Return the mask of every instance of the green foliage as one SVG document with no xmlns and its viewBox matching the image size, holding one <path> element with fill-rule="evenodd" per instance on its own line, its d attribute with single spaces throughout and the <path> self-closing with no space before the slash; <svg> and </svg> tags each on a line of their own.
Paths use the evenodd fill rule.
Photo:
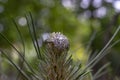
<svg viewBox="0 0 120 80">
<path fill-rule="evenodd" d="M 17 75 L 15 70 L 13 70 L 13 74 L 16 74 L 16 79 L 22 79 L 20 80 L 27 79 L 33 79 L 37 80 L 38 79 L 42 80 L 42 78 L 46 76 L 38 77 L 42 73 L 38 70 L 41 68 L 41 71 L 45 72 L 39 65 L 44 66 L 49 66 L 49 60 L 47 63 L 47 58 L 51 58 L 49 57 L 51 56 L 46 53 L 46 48 L 45 50 L 44 48 L 42 53 L 41 50 L 43 48 L 39 48 L 39 40 L 44 33 L 49 32 L 49 33 L 54 32 L 61 32 L 69 37 L 71 45 L 71 49 L 75 53 L 71 55 L 76 57 L 73 58 L 79 62 L 79 60 L 75 58 L 85 58 L 84 60 L 89 57 L 87 66 L 81 63 L 77 66 L 74 62 L 71 57 L 67 58 L 70 55 L 62 55 L 61 59 L 69 62 L 68 66 L 71 66 L 69 74 L 65 73 L 66 74 L 70 75 L 68 80 L 72 80 L 80 78 L 80 80 L 98 79 L 98 78 L 102 79 L 101 76 L 105 77 L 107 77 L 102 75 L 107 73 L 108 66 L 113 72 L 110 72 L 108 77 L 112 76 L 113 78 L 116 77 L 116 80 L 118 79 L 118 75 L 119 71 L 119 57 L 120 57 L 119 53 L 120 47 L 118 43 L 119 43 L 119 26 L 119 18 L 120 12 L 114 7 L 114 3 L 118 1 L 109 2 L 108 0 L 98 0 L 98 3 L 96 2 L 97 0 L 88 0 L 88 2 L 84 2 L 84 0 L 49 0 L 19 0 L 21 1 L 13 0 L 0 0 L 0 34 L 1 32 L 0 41 L 0 46 L 1 54 L 4 55 L 3 59 L 0 56 L 0 61 L 4 59 L 8 59 L 9 62 L 17 69 L 18 73 Z M 10 68 L 6 63 L 7 62 L 2 62 L 5 63 L 0 65 L 0 71 L 2 69 L 1 65 L 4 65 L 8 67 L 5 67 L 6 71 Z M 71 1 L 71 7 L 64 7 L 70 5 L 66 4 L 65 5 L 65 1 Z M 83 52 L 82 50 L 81 52 L 79 48 L 81 44 Z M 85 57 L 80 57 L 83 53 Z M 110 62 L 110 66 L 105 63 Z M 77 50 L 77 55 L 76 55 L 76 51 L 73 50 Z M 12 18 L 16 19 L 14 20 L 10 19 Z M 111 38 L 112 34 L 114 36 Z M 98 62 L 101 60 L 100 64 Z M 83 65 L 84 66 L 82 68 L 81 65 Z M 98 5 L 95 4 L 101 3 Z M 87 45 L 86 49 L 84 46 L 86 46 Z M 103 66 L 104 67 L 99 67 L 99 66 Z M 0 75 L 4 73 L 4 71 Z M 68 68 L 69 70 L 69 67 L 65 67 Z M 101 10 L 103 11 L 98 11 Z M 32 13 L 33 15 L 30 14 Z M 30 15 L 25 15 L 28 14 Z M 22 20 L 23 22 L 20 21 Z M 35 50 L 32 49 L 34 48 Z M 90 53 L 92 54 L 87 54 Z M 46 57 L 41 57 L 44 56 Z M 16 58 L 18 59 L 13 59 Z M 73 75 L 75 76 L 70 76 Z M 86 75 L 88 76 L 83 76 Z"/>
<path fill-rule="evenodd" d="M 30 33 L 29 33 L 32 40 L 33 45 L 35 49 L 37 56 L 35 65 L 36 65 L 35 67 L 30 65 L 26 59 L 25 56 L 25 47 L 21 32 L 20 32 L 18 27 L 15 23 L 17 31 L 18 32 L 21 39 L 23 48 L 23 52 L 19 51 L 2 33 L 0 33 L 1 37 L 16 51 L 19 56 L 20 61 L 20 65 L 18 65 L 11 59 L 6 51 L 2 49 L 0 50 L 3 56 L 18 70 L 18 77 L 15 79 L 20 79 L 21 77 L 26 80 L 67 80 L 80 80 L 84 79 L 84 78 L 87 74 L 91 74 L 91 68 L 94 67 L 95 64 L 99 62 L 98 61 L 106 55 L 108 50 L 120 41 L 120 40 L 117 41 L 112 44 L 111 43 L 119 31 L 120 29 L 120 27 L 118 27 L 114 34 L 103 49 L 94 57 L 90 60 L 86 66 L 82 69 L 81 64 L 80 62 L 79 66 L 73 65 L 73 61 L 71 57 L 73 55 L 68 55 L 68 50 L 66 46 L 70 46 L 66 43 L 66 39 L 68 39 L 59 33 L 54 33 L 49 36 L 50 40 L 49 38 L 46 43 L 46 47 L 43 49 L 42 54 L 37 40 L 36 31 L 33 20 L 31 13 L 27 16 L 26 17 L 28 21 L 29 19 L 28 24 L 28 28 Z M 100 77 L 102 75 L 106 73 L 106 71 L 102 71 L 110 64 L 106 64 L 101 68 L 100 68 L 96 74 L 92 77 L 91 75 L 91 79 L 96 79 Z M 67 49 L 62 49 L 64 48 L 66 48 Z M 65 44 L 64 42 L 65 40 Z M 64 43 L 64 47 L 63 45 Z M 29 18 L 30 16 L 30 19 Z M 68 45 L 65 45 L 66 44 Z M 62 45 L 62 48 L 61 47 Z"/>
</svg>

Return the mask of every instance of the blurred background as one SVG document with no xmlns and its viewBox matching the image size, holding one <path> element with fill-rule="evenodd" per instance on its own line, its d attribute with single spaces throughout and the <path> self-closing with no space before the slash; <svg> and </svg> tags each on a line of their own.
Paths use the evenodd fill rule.
<svg viewBox="0 0 120 80">
<path fill-rule="evenodd" d="M 106 44 L 108 42 L 118 26 L 119 26 L 120 20 L 120 0 L 18 0 L 0 0 L 0 33 L 3 33 L 12 43 L 17 49 L 22 51 L 23 50 L 20 38 L 19 39 L 19 34 L 15 27 L 15 25 L 12 20 L 11 18 L 14 18 L 19 28 L 23 35 L 23 40 L 25 41 L 25 45 L 26 59 L 32 64 L 36 61 L 35 59 L 36 55 L 32 46 L 31 39 L 29 33 L 27 22 L 25 15 L 29 13 L 28 12 L 32 13 L 35 24 L 37 36 L 39 39 L 39 43 L 41 47 L 42 43 L 40 37 L 45 38 L 45 34 L 49 32 L 60 32 L 67 36 L 69 38 L 70 44 L 70 50 L 69 52 L 73 54 L 73 58 L 75 62 L 80 61 L 84 65 L 87 61 L 90 56 L 89 55 L 91 52 L 91 55 L 97 51 L 100 51 Z M 109 72 L 98 79 L 96 80 L 119 80 L 120 74 L 120 70 L 119 72 L 120 66 L 120 43 L 119 43 L 107 52 L 109 52 L 109 54 L 105 56 L 102 60 L 93 67 L 93 74 L 102 66 L 108 62 L 110 62 L 110 66 L 108 68 Z M 3 58 L 2 59 L 0 55 L 0 80 L 14 80 L 16 76 L 16 72 L 18 72 L 9 64 L 8 64 L 7 60 Z M 18 59 L 18 55 L 14 54 L 16 53 L 6 41 L 1 37 L 0 38 L 0 48 L 7 50 L 8 50 L 10 58 L 14 60 L 16 62 L 20 62 L 16 59 Z M 119 39 L 120 38 L 120 34 L 119 32 L 113 41 L 113 42 Z"/>
</svg>

